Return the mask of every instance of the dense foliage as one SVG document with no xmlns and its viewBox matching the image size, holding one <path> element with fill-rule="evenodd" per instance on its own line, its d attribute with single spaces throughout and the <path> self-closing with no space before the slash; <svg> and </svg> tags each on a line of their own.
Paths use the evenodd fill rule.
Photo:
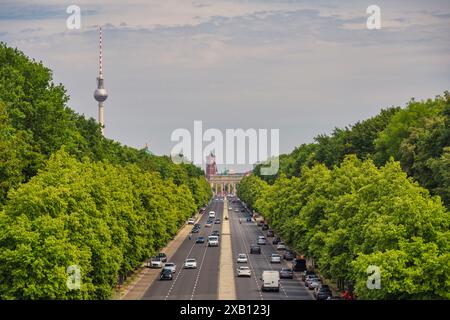
<svg viewBox="0 0 450 320">
<path fill-rule="evenodd" d="M 135 150 L 103 137 L 100 128 L 94 119 L 86 119 L 66 106 L 68 99 L 63 86 L 52 84 L 52 73 L 40 63 L 30 60 L 19 51 L 0 43 L 0 299 L 103 299 L 109 297 L 115 284 L 169 241 L 188 217 L 209 200 L 211 191 L 201 169 L 191 164 L 175 165 L 169 157 L 152 155 L 144 150 Z M 67 267 L 73 265 L 81 267 L 81 290 L 70 290 L 66 283 L 68 277 Z"/>
<path fill-rule="evenodd" d="M 280 156 L 280 171 L 277 176 L 269 177 L 259 175 L 259 167 L 255 168 L 254 174 L 244 179 L 238 189 L 238 196 L 267 219 L 275 231 L 298 252 L 314 259 L 321 273 L 327 278 L 336 282 L 353 284 L 358 297 L 369 299 L 450 299 L 450 214 L 448 210 L 450 203 L 450 96 L 446 91 L 443 96 L 419 102 L 413 100 L 404 108 L 393 108 L 384 110 L 378 115 L 348 128 L 335 130 L 331 136 L 317 136 L 315 143 L 301 145 L 290 154 Z M 367 268 L 372 265 L 380 267 L 381 275 L 381 289 L 371 290 L 367 287 Z"/>
</svg>

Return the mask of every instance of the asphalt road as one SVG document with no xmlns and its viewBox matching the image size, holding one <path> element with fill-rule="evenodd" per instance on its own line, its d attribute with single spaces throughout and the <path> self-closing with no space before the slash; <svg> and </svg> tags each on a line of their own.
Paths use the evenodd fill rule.
<svg viewBox="0 0 450 320">
<path fill-rule="evenodd" d="M 220 247 L 207 247 L 207 244 L 196 244 L 195 239 L 199 236 L 207 237 L 213 230 L 221 230 L 221 224 L 213 224 L 212 228 L 205 228 L 205 224 L 209 210 L 214 210 L 218 218 L 223 219 L 223 201 L 213 200 L 199 221 L 201 228 L 198 234 L 193 234 L 192 240 L 186 239 L 168 262 L 176 263 L 177 269 L 173 280 L 160 281 L 158 277 L 143 295 L 143 299 L 169 300 L 173 299 L 196 300 L 214 300 L 218 298 L 218 289 L 220 254 Z M 282 261 L 282 264 L 270 264 L 270 255 L 277 252 L 275 248 L 271 243 L 271 238 L 267 239 L 269 244 L 261 246 L 261 254 L 249 254 L 250 244 L 255 243 L 258 235 L 263 235 L 261 229 L 253 222 L 244 222 L 245 213 L 240 212 L 241 205 L 228 203 L 230 208 L 229 213 L 233 260 L 240 253 L 246 253 L 249 259 L 248 265 L 252 270 L 252 278 L 241 278 L 235 277 L 236 295 L 237 299 L 265 300 L 293 299 L 297 300 L 314 299 L 310 291 L 297 279 L 282 279 L 280 292 L 261 292 L 261 278 L 263 270 L 280 270 L 282 266 L 288 266 L 288 262 Z M 184 262 L 186 258 L 195 258 L 197 262 L 197 269 L 182 269 Z M 234 272 L 238 265 L 234 260 Z M 239 218 L 244 219 L 240 225 Z M 239 212 L 234 212 L 237 207 Z"/>
</svg>

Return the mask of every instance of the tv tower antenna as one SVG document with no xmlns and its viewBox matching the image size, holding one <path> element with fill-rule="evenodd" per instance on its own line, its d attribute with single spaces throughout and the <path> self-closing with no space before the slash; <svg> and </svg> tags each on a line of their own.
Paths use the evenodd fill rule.
<svg viewBox="0 0 450 320">
<path fill-rule="evenodd" d="M 94 97 L 98 104 L 98 122 L 101 127 L 102 134 L 104 134 L 104 102 L 108 96 L 106 89 L 104 88 L 103 69 L 103 49 L 102 40 L 103 42 L 102 33 L 102 29 L 100 25 L 99 30 L 99 75 L 97 78 L 97 88 L 94 93 Z"/>
</svg>

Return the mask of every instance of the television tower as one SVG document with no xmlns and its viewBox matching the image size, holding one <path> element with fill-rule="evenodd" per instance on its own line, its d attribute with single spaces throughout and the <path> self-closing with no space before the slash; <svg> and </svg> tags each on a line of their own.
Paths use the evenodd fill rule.
<svg viewBox="0 0 450 320">
<path fill-rule="evenodd" d="M 98 104 L 98 122 L 101 127 L 102 134 L 104 134 L 104 102 L 108 96 L 106 89 L 104 87 L 103 70 L 102 57 L 103 59 L 102 42 L 102 30 L 99 26 L 99 75 L 97 78 L 97 88 L 94 93 L 94 97 Z"/>
</svg>

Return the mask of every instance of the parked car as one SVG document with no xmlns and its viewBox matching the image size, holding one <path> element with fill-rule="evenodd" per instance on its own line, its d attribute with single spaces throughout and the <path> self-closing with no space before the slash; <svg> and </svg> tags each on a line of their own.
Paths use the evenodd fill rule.
<svg viewBox="0 0 450 320">
<path fill-rule="evenodd" d="M 197 237 L 196 242 L 196 243 L 201 244 L 205 243 L 205 237 L 201 236 L 199 237 Z"/>
<path fill-rule="evenodd" d="M 245 266 L 239 266 L 239 268 L 237 268 L 237 276 L 239 277 L 244 276 L 251 277 L 251 269 L 249 267 Z"/>
<path fill-rule="evenodd" d="M 246 263 L 248 262 L 247 255 L 244 253 L 240 253 L 239 255 L 238 253 L 237 263 Z"/>
<path fill-rule="evenodd" d="M 195 219 L 193 218 L 189 218 L 188 223 L 189 224 L 195 224 Z"/>
<path fill-rule="evenodd" d="M 285 267 L 280 270 L 280 278 L 282 278 L 293 279 L 294 273 L 292 269 L 293 268 L 285 268 Z"/>
<path fill-rule="evenodd" d="M 281 256 L 278 254 L 275 253 L 271 255 L 270 262 L 273 263 L 281 263 Z"/>
<path fill-rule="evenodd" d="M 312 280 L 308 282 L 308 288 L 311 290 L 313 290 L 317 287 L 321 285 L 321 280 L 318 278 L 313 278 Z"/>
<path fill-rule="evenodd" d="M 275 291 L 279 291 L 280 287 L 280 276 L 278 271 L 274 271 L 270 270 L 271 271 L 263 271 L 262 278 L 261 276 L 262 284 L 262 288 L 261 286 L 262 291 L 270 291 L 268 290 Z"/>
<path fill-rule="evenodd" d="M 166 253 L 161 252 L 159 253 L 158 253 L 157 257 L 161 259 L 161 261 L 165 263 L 166 261 L 167 263 L 167 257 Z"/>
<path fill-rule="evenodd" d="M 266 238 L 263 236 L 258 236 L 257 243 L 259 245 L 265 245 L 266 243 Z"/>
<path fill-rule="evenodd" d="M 306 270 L 306 259 L 302 258 L 296 258 L 298 259 L 294 259 L 293 263 L 293 267 L 294 271 L 298 272 L 302 272 Z"/>
<path fill-rule="evenodd" d="M 284 243 L 283 242 L 279 242 L 277 245 L 277 250 L 286 250 L 286 247 Z"/>
<path fill-rule="evenodd" d="M 173 278 L 173 274 L 171 270 L 169 269 L 165 269 L 165 268 L 161 270 L 160 276 L 160 280 L 172 280 Z"/>
<path fill-rule="evenodd" d="M 284 253 L 283 258 L 287 261 L 292 261 L 294 258 L 295 257 L 293 252 L 289 250 L 288 250 Z"/>
<path fill-rule="evenodd" d="M 332 296 L 332 294 L 331 290 L 328 285 L 322 284 L 321 284 L 314 289 L 314 293 L 313 294 L 316 299 L 321 300 L 326 300 L 327 298 Z"/>
<path fill-rule="evenodd" d="M 275 235 L 272 241 L 272 244 L 276 245 L 281 241 L 280 237 L 276 236 L 275 238 Z"/>
<path fill-rule="evenodd" d="M 261 254 L 261 247 L 258 245 L 252 244 L 250 247 L 250 254 Z"/>
<path fill-rule="evenodd" d="M 161 259 L 159 257 L 155 256 L 151 258 L 150 265 L 151 268 L 161 268 L 163 267 L 163 263 Z"/>
<path fill-rule="evenodd" d="M 264 231 L 269 229 L 269 226 L 266 224 L 265 223 L 262 227 L 263 232 Z"/>
<path fill-rule="evenodd" d="M 274 235 L 274 234 L 273 230 L 270 230 L 270 228 L 267 232 L 266 236 L 269 237 L 273 237 Z"/>
<path fill-rule="evenodd" d="M 306 276 L 316 275 L 315 274 L 315 272 L 311 270 L 305 270 L 302 275 L 302 281 L 305 281 L 306 280 Z"/>
<path fill-rule="evenodd" d="M 176 271 L 176 264 L 174 263 L 168 262 L 170 263 L 166 263 L 164 266 L 164 270 L 165 269 L 171 270 L 172 273 L 175 273 Z"/>
<path fill-rule="evenodd" d="M 195 259 L 186 259 L 184 264 L 184 268 L 187 269 L 193 269 L 197 268 L 197 263 Z"/>
</svg>

